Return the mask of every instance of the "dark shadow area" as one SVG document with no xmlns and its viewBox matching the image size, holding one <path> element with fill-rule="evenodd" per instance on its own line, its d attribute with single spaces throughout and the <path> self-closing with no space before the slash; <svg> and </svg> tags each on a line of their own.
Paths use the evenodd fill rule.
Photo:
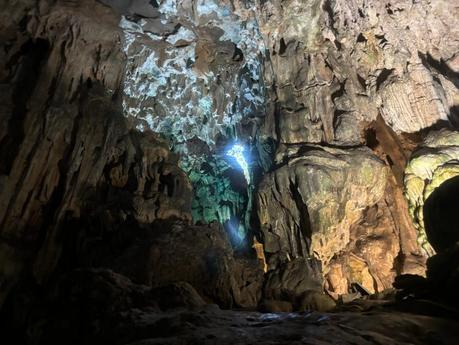
<svg viewBox="0 0 459 345">
<path fill-rule="evenodd" d="M 310 220 L 309 212 L 306 204 L 303 200 L 303 198 L 299 190 L 298 182 L 294 183 L 291 180 L 289 188 L 294 201 L 297 208 L 299 212 L 299 221 L 300 231 L 296 235 L 298 236 L 297 241 L 298 246 L 297 251 L 304 257 L 308 257 L 310 253 L 310 247 L 312 235 L 312 230 Z M 303 239 L 306 243 L 306 248 L 302 248 L 301 244 L 303 243 Z"/>
<path fill-rule="evenodd" d="M 440 251 L 446 249 L 459 240 L 459 214 L 458 210 L 459 204 L 459 175 L 448 180 L 438 187 L 429 197 L 426 201 L 423 208 L 426 233 L 430 243 L 436 251 Z"/>
<path fill-rule="evenodd" d="M 35 40 L 30 40 L 23 44 L 18 53 L 13 55 L 11 59 L 6 65 L 9 68 L 18 71 L 11 77 L 16 79 L 12 94 L 12 103 L 11 116 L 7 124 L 1 124 L 8 127 L 7 135 L 0 141 L 0 174 L 4 174 L 9 175 L 14 161 L 19 151 L 20 146 L 25 136 L 23 123 L 28 112 L 28 102 L 30 97 L 33 93 L 42 69 L 44 63 L 48 57 L 49 53 L 49 44 L 46 40 L 40 39 Z"/>
<path fill-rule="evenodd" d="M 453 70 L 444 60 L 440 59 L 438 60 L 428 53 L 423 55 L 420 51 L 418 55 L 419 56 L 423 64 L 426 68 L 435 70 L 438 73 L 442 75 L 454 84 L 459 89 L 459 73 Z"/>
<path fill-rule="evenodd" d="M 450 107 L 449 111 L 448 118 L 453 125 L 456 129 L 459 129 L 459 105 L 455 105 L 451 107 Z"/>
</svg>

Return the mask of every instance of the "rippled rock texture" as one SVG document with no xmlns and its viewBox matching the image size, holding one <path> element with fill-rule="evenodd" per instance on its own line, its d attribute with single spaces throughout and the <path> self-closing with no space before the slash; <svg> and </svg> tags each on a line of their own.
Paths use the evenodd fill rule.
<svg viewBox="0 0 459 345">
<path fill-rule="evenodd" d="M 98 218 L 101 223 L 131 221 L 138 224 L 149 223 L 156 219 L 173 217 L 187 221 L 191 220 L 191 186 L 185 174 L 177 165 L 177 156 L 169 151 L 168 145 L 155 134 L 134 131 L 128 126 L 118 104 L 117 97 L 123 77 L 123 64 L 125 58 L 118 45 L 122 37 L 117 25 L 118 20 L 111 10 L 95 2 L 59 3 L 50 8 L 44 1 L 38 9 L 27 1 L 2 4 L 2 99 L 1 121 L 5 124 L 0 135 L 1 147 L 0 203 L 1 207 L 1 299 L 14 284 L 25 262 L 39 281 L 48 279 L 60 260 L 64 244 L 77 235 L 70 225 L 91 215 Z"/>
<path fill-rule="evenodd" d="M 265 68 L 266 78 L 272 87 L 277 106 L 278 132 L 279 140 L 286 143 L 309 142 L 322 142 L 359 143 L 362 139 L 358 133 L 363 120 L 369 121 L 374 120 L 379 112 L 387 123 L 397 132 L 415 132 L 443 120 L 455 120 L 455 107 L 457 100 L 457 27 L 451 14 L 457 12 L 457 8 L 452 2 L 440 1 L 436 3 L 399 1 L 389 3 L 354 1 L 288 1 L 284 2 L 266 1 L 259 10 L 260 29 L 267 42 L 266 46 L 270 51 L 269 69 Z"/>
<path fill-rule="evenodd" d="M 405 193 L 410 205 L 410 212 L 415 220 L 419 233 L 418 241 L 427 253 L 433 254 L 434 250 L 445 249 L 459 239 L 454 234 L 457 223 L 453 215 L 457 200 L 458 190 L 454 182 L 459 173 L 459 133 L 445 130 L 431 132 L 413 154 L 405 171 L 405 183 L 406 189 Z M 449 195 L 450 201 L 446 197 L 444 201 L 434 196 L 439 192 L 440 188 L 445 190 L 442 194 Z M 434 211 L 437 207 L 442 209 Z"/>
<path fill-rule="evenodd" d="M 428 3 L 399 1 L 394 3 L 347 1 L 290 1 L 279 3 L 267 0 L 258 9 L 260 29 L 269 51 L 264 70 L 269 100 L 267 118 L 261 131 L 279 141 L 275 171 L 265 174 L 260 185 L 257 209 L 267 254 L 280 253 L 284 260 L 299 256 L 313 256 L 321 259 L 326 279 L 325 284 L 331 294 L 349 292 L 355 282 L 370 292 L 379 291 L 390 286 L 395 275 L 402 272 L 422 274 L 423 255 L 415 242 L 416 233 L 411 220 L 406 214 L 408 208 L 401 194 L 405 165 L 413 149 L 421 139 L 405 135 L 434 126 L 453 127 L 456 123 L 458 33 L 449 13 L 457 13 L 457 6 L 444 2 Z M 384 163 L 372 165 L 369 175 L 364 173 L 366 160 L 349 147 L 366 144 Z M 332 153 L 335 147 L 311 148 L 311 143 L 337 146 L 347 154 Z M 349 169 L 340 164 L 344 156 L 354 160 Z M 378 172 L 385 164 L 391 168 L 387 175 Z M 294 159 L 289 157 L 290 150 L 300 152 Z M 335 156 L 328 161 L 323 156 L 326 152 Z M 320 158 L 315 158 L 319 149 L 324 152 Z"/>
<path fill-rule="evenodd" d="M 385 189 L 387 171 L 385 165 L 368 150 L 361 149 L 343 150 L 311 146 L 288 150 L 286 164 L 265 176 L 259 188 L 258 203 L 259 217 L 264 237 L 265 249 L 267 253 L 283 253 L 279 255 L 294 257 L 315 255 L 324 265 L 328 264 L 333 255 L 341 251 L 349 241 L 350 227 L 360 216 L 360 211 L 375 204 L 381 199 Z"/>
<path fill-rule="evenodd" d="M 430 235 L 427 228 L 443 217 L 443 207 L 430 207 L 429 197 L 437 195 L 433 206 L 449 204 L 443 196 L 458 187 L 443 184 L 457 176 L 457 151 L 459 47 L 458 8 L 454 1 L 272 0 L 264 1 L 234 0 L 94 1 L 11 0 L 0 3 L 0 150 L 0 306 L 19 282 L 45 290 L 77 267 L 111 269 L 113 273 L 75 275 L 91 287 L 107 279 L 124 306 L 102 317 L 115 330 L 120 316 L 134 319 L 126 332 L 145 331 L 145 337 L 119 339 L 120 343 L 149 338 L 148 330 L 174 332 L 188 316 L 172 313 L 170 326 L 153 304 L 153 315 L 133 302 L 140 295 L 170 292 L 171 304 L 199 306 L 212 301 L 226 307 L 283 311 L 333 308 L 335 302 L 388 289 L 396 276 L 403 273 L 424 274 L 426 256 L 434 253 L 424 238 L 439 252 L 458 240 L 446 224 Z M 231 329 L 228 319 L 238 319 L 243 330 L 265 326 L 235 313 L 212 314 L 217 329 Z M 352 326 L 340 326 L 344 337 L 387 340 L 379 330 L 380 316 L 375 316 L 376 335 L 355 335 L 352 320 L 339 316 Z M 38 294 L 57 304 L 73 293 L 64 289 L 54 295 Z M 418 339 L 409 334 L 398 341 L 424 341 L 433 335 L 424 332 Z M 22 295 L 14 293 L 6 302 L 11 311 Z M 191 327 L 185 337 L 196 337 L 201 325 Z M 435 320 L 417 318 L 416 330 Z M 406 329 L 412 324 L 395 317 L 394 323 Z M 292 332 L 298 332 L 297 321 L 303 317 L 293 316 Z M 41 340 L 54 339 L 53 328 L 47 335 Z M 266 336 L 257 330 L 255 343 Z M 70 313 L 74 305 L 57 312 Z M 336 332 L 336 324 L 323 331 Z M 274 334 L 281 330 L 270 322 Z M 205 338 L 215 342 L 211 331 Z"/>
<path fill-rule="evenodd" d="M 189 174 L 197 196 L 193 204 L 194 219 L 209 222 L 215 220 L 225 224 L 227 230 L 233 233 L 234 241 L 245 239 L 245 232 L 249 224 L 245 220 L 250 210 L 251 189 L 245 185 L 250 184 L 250 176 L 241 181 L 240 171 L 232 168 L 225 154 L 236 138 L 244 141 L 253 141 L 256 133 L 256 125 L 264 115 L 265 102 L 263 81 L 261 76 L 262 66 L 263 43 L 253 11 L 242 3 L 203 1 L 164 1 L 152 4 L 147 1 L 125 2 L 127 7 L 120 7 L 117 1 L 104 1 L 123 14 L 120 24 L 124 34 L 123 49 L 128 57 L 123 84 L 123 106 L 125 115 L 133 119 L 138 130 L 153 130 L 170 139 L 174 151 L 181 154 L 181 167 Z"/>
</svg>

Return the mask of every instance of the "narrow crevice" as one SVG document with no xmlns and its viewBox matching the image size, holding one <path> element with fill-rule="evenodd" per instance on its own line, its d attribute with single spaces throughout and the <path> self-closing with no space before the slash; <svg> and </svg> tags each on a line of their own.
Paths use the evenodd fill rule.
<svg viewBox="0 0 459 345">
<path fill-rule="evenodd" d="M 17 81 L 13 91 L 12 100 L 13 106 L 10 118 L 8 122 L 8 134 L 0 141 L 0 174 L 9 175 L 13 164 L 18 154 L 25 135 L 23 126 L 29 109 L 27 107 L 28 101 L 33 93 L 39 77 L 41 68 L 49 53 L 49 45 L 47 41 L 40 39 L 34 41 L 30 40 L 22 46 L 20 55 L 24 56 L 19 68 L 15 78 Z"/>
<path fill-rule="evenodd" d="M 309 214 L 307 206 L 303 200 L 302 196 L 298 189 L 298 183 L 290 181 L 289 188 L 294 201 L 299 212 L 299 225 L 302 237 L 304 237 L 297 241 L 298 247 L 297 249 L 301 256 L 305 257 L 309 256 L 311 237 L 312 237 L 312 231 L 311 227 Z M 306 243 L 306 252 L 303 251 L 305 250 L 301 247 L 301 243 Z"/>
<path fill-rule="evenodd" d="M 442 75 L 447 79 L 454 84 L 456 88 L 459 88 L 459 73 L 450 68 L 446 62 L 442 59 L 438 60 L 428 53 L 424 54 L 418 51 L 418 56 L 419 56 L 423 65 L 430 70 L 434 69 L 433 70 L 438 73 Z"/>
<path fill-rule="evenodd" d="M 385 69 L 384 67 L 377 77 L 376 82 L 376 91 L 379 91 L 384 82 L 388 79 L 394 70 L 395 69 Z"/>
</svg>

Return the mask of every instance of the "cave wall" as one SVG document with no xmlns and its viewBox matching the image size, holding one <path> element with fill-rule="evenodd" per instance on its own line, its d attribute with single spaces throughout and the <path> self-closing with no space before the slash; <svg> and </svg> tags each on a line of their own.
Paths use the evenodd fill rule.
<svg viewBox="0 0 459 345">
<path fill-rule="evenodd" d="M 159 220 L 177 220 L 185 228 L 194 221 L 216 221 L 233 226 L 250 250 L 252 234 L 262 243 L 271 277 L 304 259 L 321 261 L 311 269 L 319 272 L 325 288 L 333 297 L 350 292 L 356 282 L 371 293 L 389 287 L 397 273 L 423 273 L 427 250 L 422 250 L 416 238 L 422 233 L 420 213 L 426 196 L 413 195 L 411 184 L 418 176 L 415 150 L 432 127 L 448 127 L 450 132 L 437 136 L 446 143 L 432 146 L 435 158 L 448 157 L 455 144 L 458 103 L 458 29 L 454 21 L 457 6 L 451 1 L 343 1 L 339 0 L 283 1 L 92 1 L 8 1 L 0 5 L 1 86 L 0 119 L 5 125 L 0 128 L 0 295 L 3 299 L 22 274 L 31 274 L 41 283 L 52 275 L 79 227 L 113 229 L 143 228 Z M 250 181 L 227 155 L 228 144 L 241 141 L 248 153 Z M 258 280 L 256 270 L 234 269 L 238 276 L 253 275 L 226 283 L 237 293 L 246 280 Z M 251 291 L 250 303 L 239 297 L 239 305 L 257 305 L 260 293 Z M 94 253 L 74 249 L 84 263 Z M 109 260 L 103 264 L 120 271 L 118 263 Z M 216 297 L 231 306 L 234 297 Z M 155 267 L 149 266 L 140 276 L 148 276 Z M 134 260 L 157 260 L 140 254 Z M 231 268 L 243 264 L 229 259 Z M 450 167 L 447 158 L 438 164 Z"/>
<path fill-rule="evenodd" d="M 430 255 L 434 254 L 435 250 L 432 246 L 431 241 L 428 237 L 424 220 L 425 214 L 424 208 L 429 198 L 436 190 L 448 181 L 459 175 L 459 133 L 456 131 L 450 131 L 446 129 L 437 131 L 433 131 L 428 134 L 424 140 L 413 153 L 406 168 L 405 175 L 405 194 L 409 204 L 409 211 L 413 218 L 418 231 L 418 241 L 423 250 Z M 445 233 L 445 227 L 451 227 L 450 231 L 454 232 L 456 227 L 454 221 L 447 225 L 438 224 L 439 232 Z M 431 207 L 440 207 L 441 200 L 438 200 L 438 205 L 432 205 L 432 201 L 428 201 Z M 443 241 L 438 239 L 433 241 L 435 247 L 437 243 Z M 454 237 L 445 235 L 445 241 Z M 445 215 L 445 219 L 451 219 L 449 215 Z M 433 224 L 429 223 L 430 232 Z M 451 207 L 455 206 L 453 198 Z M 454 188 L 449 192 L 454 194 Z"/>
<path fill-rule="evenodd" d="M 1 161 L 2 170 L 0 179 L 1 229 L 1 273 L 2 299 L 16 281 L 23 268 L 32 271 L 38 281 L 46 280 L 55 269 L 66 241 L 74 236 L 68 226 L 72 219 L 78 219 L 87 212 L 103 214 L 106 222 L 116 222 L 131 218 L 140 223 L 150 223 L 155 220 L 173 217 L 187 221 L 191 219 L 191 185 L 185 174 L 177 165 L 177 156 L 170 152 L 167 144 L 154 134 L 131 131 L 123 115 L 119 95 L 123 77 L 125 57 L 119 47 L 123 35 L 118 27 L 118 17 L 108 8 L 92 1 L 77 3 L 59 2 L 49 8 L 44 1 L 38 9 L 33 3 L 3 4 L 2 13 L 9 13 L 12 17 L 2 16 L 2 110 Z"/>
<path fill-rule="evenodd" d="M 374 121 L 379 113 L 384 120 L 395 132 L 415 133 L 440 121 L 455 120 L 455 106 L 457 102 L 457 76 L 454 72 L 457 68 L 457 27 L 450 13 L 457 13 L 457 7 L 453 2 L 439 1 L 433 3 L 426 1 L 392 1 L 387 3 L 376 1 L 317 1 L 262 1 L 257 11 L 260 26 L 269 54 L 268 68 L 265 68 L 265 78 L 272 91 L 271 99 L 277 107 L 277 130 L 278 140 L 287 144 L 307 142 L 324 142 L 344 145 L 363 143 L 360 130 L 366 121 Z"/>
<path fill-rule="evenodd" d="M 402 1 L 393 2 L 343 1 L 263 1 L 255 8 L 268 53 L 265 60 L 264 76 L 267 88 L 268 105 L 266 119 L 261 128 L 261 135 L 275 138 L 278 143 L 274 171 L 264 176 L 259 188 L 257 209 L 266 252 L 274 268 L 277 262 L 300 256 L 321 257 L 326 278 L 325 285 L 331 294 L 343 294 L 355 281 L 371 292 L 390 287 L 395 275 L 402 273 L 423 274 L 425 258 L 429 253 L 419 247 L 416 238 L 420 236 L 412 217 L 415 207 L 414 201 L 406 202 L 403 192 L 411 177 L 403 178 L 411 153 L 430 129 L 444 126 L 453 129 L 456 124 L 458 43 L 457 30 L 450 14 L 457 13 L 457 7 L 450 2 Z M 361 145 L 369 147 L 372 151 L 364 154 L 376 164 L 365 174 L 366 160 L 353 148 Z M 378 172 L 385 165 L 390 169 L 386 175 Z M 336 149 L 345 150 L 346 154 L 334 153 Z M 318 155 L 318 149 L 326 153 Z"/>
<path fill-rule="evenodd" d="M 154 130 L 169 139 L 172 149 L 180 155 L 180 165 L 190 177 L 195 190 L 196 197 L 193 202 L 192 209 L 195 221 L 211 222 L 215 220 L 226 225 L 227 230 L 233 233 L 232 239 L 245 239 L 245 233 L 250 224 L 246 219 L 251 208 L 251 189 L 240 185 L 232 176 L 239 175 L 238 169 L 232 169 L 225 153 L 236 140 L 246 143 L 254 140 L 256 124 L 264 117 L 265 97 L 262 76 L 262 50 L 263 42 L 254 15 L 244 5 L 227 2 L 199 1 L 165 1 L 149 6 L 149 11 L 139 7 L 139 0 L 121 9 L 117 2 L 105 1 L 122 15 L 119 25 L 123 32 L 123 49 L 128 57 L 123 86 L 123 103 L 124 113 L 135 121 L 137 130 Z M 250 184 L 249 177 L 244 184 Z"/>
</svg>

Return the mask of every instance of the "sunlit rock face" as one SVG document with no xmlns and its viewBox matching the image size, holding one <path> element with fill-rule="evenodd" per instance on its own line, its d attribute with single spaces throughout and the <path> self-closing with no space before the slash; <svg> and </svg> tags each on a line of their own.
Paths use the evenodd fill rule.
<svg viewBox="0 0 459 345">
<path fill-rule="evenodd" d="M 251 5 L 241 5 L 210 0 L 188 1 L 166 0 L 156 4 L 145 2 L 141 7 L 138 0 L 126 8 L 112 1 L 112 6 L 123 14 L 120 25 L 124 33 L 123 49 L 127 57 L 123 105 L 125 113 L 139 130 L 152 130 L 170 139 L 172 149 L 181 154 L 181 166 L 189 175 L 194 185 L 196 197 L 193 206 L 195 220 L 227 222 L 232 217 L 237 218 L 238 227 L 243 233 L 245 210 L 250 207 L 248 191 L 235 188 L 232 179 L 225 175 L 243 173 L 248 184 L 250 180 L 248 167 L 232 166 L 225 155 L 226 146 L 234 137 L 246 142 L 254 140 L 256 135 L 257 118 L 263 117 L 265 99 L 261 75 L 264 46 Z"/>
<path fill-rule="evenodd" d="M 262 1 L 258 10 L 260 29 L 270 53 L 264 77 L 277 106 L 270 108 L 276 126 L 268 126 L 267 130 L 281 142 L 288 144 L 307 142 L 326 142 L 341 145 L 357 144 L 365 142 L 360 130 L 380 113 L 388 125 L 397 132 L 415 132 L 441 121 L 456 121 L 458 98 L 456 74 L 459 67 L 457 35 L 459 31 L 452 13 L 457 14 L 457 7 L 452 1 L 399 1 L 393 2 L 349 0 L 326 1 L 316 0 L 306 1 Z"/>
<path fill-rule="evenodd" d="M 373 245 L 370 240 L 355 247 L 355 238 L 371 237 L 370 232 L 363 236 L 359 235 L 357 225 L 365 219 L 367 208 L 374 206 L 382 199 L 385 191 L 388 171 L 383 162 L 373 155 L 369 149 L 359 149 L 345 150 L 315 146 L 287 150 L 288 156 L 278 158 L 285 162 L 277 169 L 263 178 L 257 196 L 257 210 L 269 265 L 273 269 L 282 262 L 301 257 L 318 259 L 322 264 L 322 271 L 326 276 L 329 271 L 333 275 L 329 281 L 330 289 L 340 294 L 347 293 L 346 273 L 342 272 L 336 280 L 336 262 L 347 270 L 350 262 L 341 260 L 340 253 L 347 258 L 360 256 L 364 268 L 368 269 L 367 265 L 377 265 L 381 269 L 381 259 L 389 259 L 389 267 L 379 270 L 389 276 L 398 252 L 397 242 L 388 242 L 390 250 L 374 251 L 379 247 L 384 248 L 384 239 L 393 237 L 391 230 L 385 236 L 380 232 L 380 242 Z M 373 278 L 368 274 L 371 283 L 367 284 L 360 279 L 352 276 L 352 271 L 348 280 L 357 282 L 374 290 Z M 378 287 L 382 289 L 391 283 L 386 281 Z M 345 287 L 341 288 L 336 285 L 344 283 Z"/>
<path fill-rule="evenodd" d="M 272 237 L 290 257 L 314 257 L 322 261 L 331 293 L 343 294 L 354 281 L 373 292 L 389 287 L 396 272 L 422 273 L 416 258 L 413 270 L 400 261 L 407 257 L 421 257 L 414 243 L 414 229 L 399 191 L 406 157 L 402 146 L 400 157 L 384 151 L 392 145 L 381 142 L 383 150 L 377 153 L 393 171 L 385 169 L 382 160 L 369 170 L 377 176 L 359 190 L 355 182 L 365 176 L 365 161 L 378 162 L 377 158 L 355 147 L 369 144 L 367 134 L 368 125 L 377 119 L 386 126 L 398 144 L 397 134 L 416 132 L 436 124 L 456 125 L 456 106 L 459 98 L 454 72 L 457 68 L 457 28 L 451 15 L 457 10 L 451 2 L 443 1 L 434 3 L 403 1 L 392 3 L 353 1 L 198 1 L 164 1 L 152 2 L 140 1 L 107 1 L 123 16 L 119 24 L 124 34 L 123 47 L 127 60 L 123 89 L 123 112 L 138 130 L 158 132 L 170 139 L 172 149 L 181 154 L 181 166 L 187 173 L 194 187 L 193 216 L 195 221 L 218 221 L 224 224 L 234 244 L 244 242 L 246 230 L 250 223 L 253 193 L 261 177 L 256 212 L 260 219 L 265 249 L 273 261 L 284 259 L 273 246 Z M 316 171 L 301 171 L 304 167 L 301 162 L 321 168 Z M 320 164 L 309 162 L 317 152 L 324 161 Z M 255 176 L 254 169 L 268 174 L 263 177 Z M 294 205 L 291 201 L 302 199 L 303 206 Z M 288 198 L 288 206 L 276 207 Z M 283 180 L 272 176 L 291 176 Z M 341 271 L 347 266 L 353 268 L 345 272 Z M 392 173 L 399 183 L 392 182 Z M 318 145 L 332 145 L 335 149 Z M 393 200 L 396 206 L 388 206 Z"/>
<path fill-rule="evenodd" d="M 411 214 L 419 231 L 418 240 L 423 249 L 430 255 L 434 254 L 434 250 L 429 243 L 426 232 L 424 221 L 424 204 L 431 194 L 446 181 L 459 175 L 459 132 L 454 132 L 446 130 L 431 132 L 420 146 L 413 154 L 405 171 L 405 194 L 408 200 Z M 453 223 L 450 227 L 454 227 Z"/>
<path fill-rule="evenodd" d="M 262 134 L 277 140 L 279 156 L 287 157 L 289 148 L 300 146 L 298 158 L 284 160 L 277 169 L 264 177 L 259 190 L 257 208 L 267 253 L 285 251 L 291 256 L 311 255 L 322 259 L 330 293 L 345 294 L 354 281 L 371 292 L 390 287 L 396 272 L 422 273 L 423 256 L 417 248 L 412 221 L 408 216 L 401 192 L 404 166 L 411 149 L 400 140 L 401 133 L 413 133 L 439 124 L 451 127 L 456 126 L 458 95 L 456 75 L 458 68 L 458 28 L 451 13 L 457 13 L 457 7 L 448 1 L 428 2 L 399 1 L 388 3 L 376 1 L 268 1 L 260 2 L 257 13 L 261 33 L 270 55 L 265 61 L 264 76 L 269 101 Z M 379 183 L 369 183 L 364 192 L 342 198 L 335 195 L 327 202 L 317 202 L 327 190 L 328 183 L 308 181 L 321 172 L 307 172 L 311 143 L 342 148 L 351 158 L 354 145 L 381 146 L 377 154 L 392 169 L 386 176 L 380 175 Z M 328 170 L 334 165 L 322 162 L 316 166 L 325 165 L 336 195 L 351 187 L 363 175 L 355 166 L 363 166 L 357 158 L 349 170 L 341 168 L 338 176 Z M 373 145 L 367 136 L 369 123 L 382 122 L 390 135 L 380 137 Z M 321 209 L 330 211 L 319 219 L 316 213 Z M 341 178 L 347 175 L 348 179 L 341 190 Z M 330 236 L 315 242 L 320 233 Z M 309 252 L 307 248 L 315 243 L 322 243 Z M 337 164 L 343 156 L 339 155 L 332 160 Z M 358 205 L 356 214 L 348 205 Z M 279 206 L 266 211 L 271 203 Z M 311 224 L 304 227 L 305 219 L 310 219 Z M 406 257 L 412 257 L 406 263 L 400 264 Z M 380 199 L 366 199 L 369 194 Z M 392 141 L 378 143 L 379 139 Z M 393 153 L 391 146 L 399 148 Z"/>
</svg>

